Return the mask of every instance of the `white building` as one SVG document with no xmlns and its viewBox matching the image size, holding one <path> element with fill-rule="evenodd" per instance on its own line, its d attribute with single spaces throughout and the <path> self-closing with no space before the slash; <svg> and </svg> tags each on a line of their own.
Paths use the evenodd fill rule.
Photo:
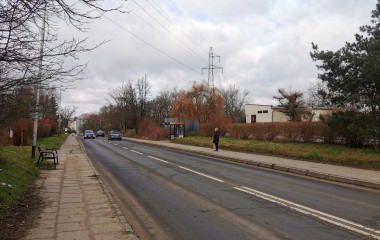
<svg viewBox="0 0 380 240">
<path fill-rule="evenodd" d="M 283 107 L 274 106 L 270 105 L 248 104 L 246 104 L 245 107 L 246 119 L 246 123 L 250 123 L 273 122 L 287 122 L 289 121 L 286 115 L 281 111 Z M 311 110 L 313 114 L 312 122 L 313 121 L 320 121 L 319 116 L 322 115 L 331 115 L 332 111 L 332 109 L 322 108 L 312 108 Z"/>
</svg>

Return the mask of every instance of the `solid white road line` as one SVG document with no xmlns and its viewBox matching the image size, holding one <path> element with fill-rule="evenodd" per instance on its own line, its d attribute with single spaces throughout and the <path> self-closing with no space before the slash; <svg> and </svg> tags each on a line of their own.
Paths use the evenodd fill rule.
<svg viewBox="0 0 380 240">
<path fill-rule="evenodd" d="M 185 167 L 179 166 L 178 167 L 191 172 L 205 177 L 212 179 L 219 182 L 225 182 L 222 180 L 208 175 L 195 171 Z"/>
<path fill-rule="evenodd" d="M 160 161 L 165 163 L 169 163 L 169 162 L 155 157 L 149 156 L 147 157 Z"/>
<path fill-rule="evenodd" d="M 131 150 L 131 151 L 136 153 L 142 155 L 143 153 L 133 150 Z"/>
<path fill-rule="evenodd" d="M 302 213 L 308 215 L 318 218 L 322 220 L 349 230 L 363 235 L 368 236 L 374 239 L 380 239 L 380 231 L 343 219 L 335 216 L 306 207 L 268 194 L 246 187 L 242 186 L 243 187 L 234 187 L 234 189 L 250 194 L 255 196 L 272 202 L 289 208 Z"/>
</svg>

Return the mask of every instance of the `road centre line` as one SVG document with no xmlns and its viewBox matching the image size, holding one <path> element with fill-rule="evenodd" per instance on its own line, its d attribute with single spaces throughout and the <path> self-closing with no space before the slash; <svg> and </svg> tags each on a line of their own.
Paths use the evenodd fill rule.
<svg viewBox="0 0 380 240">
<path fill-rule="evenodd" d="M 160 161 L 165 163 L 169 163 L 169 162 L 158 158 L 151 156 L 147 156 L 150 158 Z"/>
<path fill-rule="evenodd" d="M 289 208 L 301 213 L 315 217 L 319 219 L 341 227 L 360 234 L 371 237 L 371 238 L 380 240 L 380 231 L 346 220 L 320 211 L 285 200 L 250 188 L 242 186 L 243 187 L 234 187 L 234 189 L 244 192 L 269 201 Z"/>
<path fill-rule="evenodd" d="M 188 168 L 183 167 L 179 165 L 178 166 L 178 167 L 191 172 L 205 177 L 212 179 L 219 182 L 225 182 L 222 180 L 208 175 L 192 170 Z"/>
<path fill-rule="evenodd" d="M 133 150 L 131 150 L 131 151 L 136 153 L 142 155 L 143 153 Z"/>
<path fill-rule="evenodd" d="M 209 178 L 216 181 L 221 182 L 223 183 L 224 181 L 220 179 L 213 177 L 209 175 L 205 174 L 199 172 L 182 166 L 178 165 L 176 165 L 180 168 L 196 174 Z M 152 156 L 148 156 L 149 158 L 157 160 L 165 163 L 169 163 L 169 162 Z"/>
</svg>

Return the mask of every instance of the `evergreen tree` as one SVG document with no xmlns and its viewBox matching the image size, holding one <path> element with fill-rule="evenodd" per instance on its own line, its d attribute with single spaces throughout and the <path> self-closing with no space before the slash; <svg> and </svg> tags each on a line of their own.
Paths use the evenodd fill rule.
<svg viewBox="0 0 380 240">
<path fill-rule="evenodd" d="M 355 111 L 371 113 L 374 118 L 378 119 L 380 111 L 380 18 L 380 0 L 378 0 L 375 10 L 372 11 L 371 20 L 372 25 L 367 25 L 360 27 L 360 34 L 355 34 L 355 41 L 351 43 L 346 42 L 345 46 L 335 52 L 333 51 L 326 51 L 320 50 L 316 44 L 312 43 L 313 52 L 311 52 L 311 58 L 321 63 L 316 67 L 323 72 L 317 76 L 326 84 L 327 88 L 320 92 L 326 96 L 330 100 L 332 104 Z"/>
</svg>

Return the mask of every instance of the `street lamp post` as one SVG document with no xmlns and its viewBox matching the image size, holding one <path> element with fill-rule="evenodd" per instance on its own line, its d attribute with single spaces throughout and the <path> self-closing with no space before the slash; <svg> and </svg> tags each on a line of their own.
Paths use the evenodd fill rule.
<svg viewBox="0 0 380 240">
<path fill-rule="evenodd" d="M 40 57 L 38 79 L 35 88 L 36 86 L 36 102 L 34 118 L 33 133 L 32 155 L 32 159 L 35 159 L 36 153 L 37 132 L 38 130 L 38 121 L 40 109 L 39 103 L 40 93 L 40 86 L 39 82 L 43 81 L 42 80 L 42 71 L 43 53 L 44 49 L 45 33 L 45 28 L 46 8 L 46 2 L 44 12 L 42 25 L 41 34 L 40 53 Z"/>
</svg>

